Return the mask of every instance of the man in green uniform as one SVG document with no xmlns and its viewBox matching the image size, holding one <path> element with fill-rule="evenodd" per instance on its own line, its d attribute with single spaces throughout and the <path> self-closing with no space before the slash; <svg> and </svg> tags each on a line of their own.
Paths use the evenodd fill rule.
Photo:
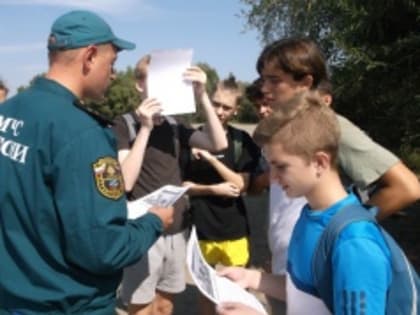
<svg viewBox="0 0 420 315">
<path fill-rule="evenodd" d="M 101 99 L 114 76 L 113 67 L 118 51 L 125 49 L 133 49 L 135 45 L 116 37 L 107 23 L 98 16 L 88 11 L 73 11 L 58 18 L 53 24 L 48 42 L 50 68 L 45 76 L 36 80 L 30 88 L 7 101 L 0 108 L 0 171 L 2 182 L 0 186 L 0 314 L 114 314 L 115 292 L 122 276 L 122 268 L 135 262 L 142 256 L 172 221 L 173 209 L 154 208 L 141 218 L 134 220 L 128 220 L 123 180 L 117 159 L 115 141 L 108 122 L 90 113 L 84 108 L 82 99 Z"/>
</svg>

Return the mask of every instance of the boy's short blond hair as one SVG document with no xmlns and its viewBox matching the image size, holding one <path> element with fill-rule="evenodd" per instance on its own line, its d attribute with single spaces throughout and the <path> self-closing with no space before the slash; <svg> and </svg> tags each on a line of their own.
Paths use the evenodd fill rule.
<svg viewBox="0 0 420 315">
<path fill-rule="evenodd" d="M 299 156 L 308 161 L 313 157 L 316 152 L 323 151 L 330 155 L 332 164 L 336 164 L 340 134 L 340 131 L 335 112 L 324 103 L 321 98 L 314 93 L 301 93 L 287 103 L 285 107 L 262 120 L 258 125 L 254 133 L 254 140 L 261 146 L 268 144 L 281 143 L 283 148 L 287 153 Z"/>
</svg>

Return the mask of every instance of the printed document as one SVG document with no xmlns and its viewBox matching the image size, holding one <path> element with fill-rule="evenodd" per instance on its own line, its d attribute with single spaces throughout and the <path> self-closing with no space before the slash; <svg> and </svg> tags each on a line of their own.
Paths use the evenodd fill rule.
<svg viewBox="0 0 420 315">
<path fill-rule="evenodd" d="M 183 187 L 171 185 L 166 185 L 145 196 L 134 201 L 130 201 L 127 203 L 128 209 L 128 219 L 135 219 L 143 215 L 153 206 L 166 207 L 172 206 L 188 189 L 190 187 Z"/>
<path fill-rule="evenodd" d="M 148 69 L 147 84 L 148 97 L 157 99 L 161 103 L 163 110 L 162 115 L 172 115 L 188 113 L 192 113 L 196 111 L 192 82 L 184 80 L 183 75 L 187 68 L 191 66 L 193 51 L 192 49 L 179 49 L 175 50 L 160 50 L 152 52 L 150 64 Z"/>
<path fill-rule="evenodd" d="M 198 242 L 195 227 L 193 227 L 187 248 L 187 266 L 193 280 L 202 294 L 203 294 L 217 305 L 222 302 L 239 302 L 254 308 L 263 314 L 267 315 L 267 313 L 263 306 L 256 297 L 229 279 L 218 275 L 214 269 L 204 260 Z"/>
</svg>

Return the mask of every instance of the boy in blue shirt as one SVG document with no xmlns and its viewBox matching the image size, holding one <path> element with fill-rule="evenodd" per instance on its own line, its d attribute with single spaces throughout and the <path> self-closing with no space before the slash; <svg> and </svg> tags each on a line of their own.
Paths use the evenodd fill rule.
<svg viewBox="0 0 420 315">
<path fill-rule="evenodd" d="M 332 217 L 347 206 L 353 204 L 360 205 L 356 196 L 347 192 L 341 182 L 337 169 L 337 156 L 340 131 L 335 113 L 318 98 L 313 95 L 305 94 L 292 99 L 286 107 L 292 110 L 277 112 L 264 120 L 258 126 L 253 137 L 262 145 L 270 166 L 271 175 L 282 187 L 288 196 L 293 198 L 303 196 L 307 199 L 308 203 L 303 209 L 293 232 L 288 254 L 288 271 L 294 284 L 301 290 L 311 294 L 318 290 L 313 280 L 312 265 L 312 258 L 320 237 Z M 390 252 L 380 231 L 372 222 L 358 221 L 345 227 L 334 245 L 332 257 L 333 304 L 334 314 L 385 314 L 387 291 L 392 279 Z M 259 271 L 233 267 L 222 270 L 221 275 L 227 276 L 244 287 L 256 289 L 279 299 L 285 299 L 285 276 L 267 274 Z M 256 311 L 237 303 L 226 303 L 219 307 L 218 314 L 225 315 L 243 314 L 242 315 L 258 314 Z"/>
</svg>

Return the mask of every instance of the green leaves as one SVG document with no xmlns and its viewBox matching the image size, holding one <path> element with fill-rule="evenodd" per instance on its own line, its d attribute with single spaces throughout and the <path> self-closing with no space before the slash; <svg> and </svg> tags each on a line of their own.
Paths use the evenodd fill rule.
<svg viewBox="0 0 420 315">
<path fill-rule="evenodd" d="M 134 74 L 132 68 L 127 68 L 126 71 L 121 71 L 117 73 L 117 78 L 112 83 L 103 102 L 96 102 L 88 101 L 87 104 L 92 110 L 99 113 L 100 115 L 109 119 L 113 119 L 117 116 L 130 111 L 139 105 L 140 98 L 135 88 Z"/>
<path fill-rule="evenodd" d="M 394 151 L 409 156 L 406 151 L 419 147 L 420 119 L 420 104 L 418 96 L 420 92 L 420 2 L 411 0 L 280 0 L 262 1 L 242 0 L 245 8 L 241 11 L 248 27 L 257 29 L 261 35 L 263 42 L 267 43 L 275 39 L 287 36 L 308 36 L 317 41 L 328 58 L 334 89 L 334 105 L 336 109 L 366 130 L 374 139 Z"/>
</svg>

